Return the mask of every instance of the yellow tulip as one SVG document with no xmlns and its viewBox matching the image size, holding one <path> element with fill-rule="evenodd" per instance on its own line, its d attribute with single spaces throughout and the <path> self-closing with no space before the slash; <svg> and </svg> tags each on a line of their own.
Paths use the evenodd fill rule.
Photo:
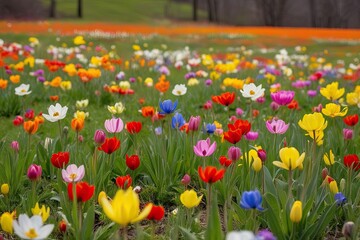
<svg viewBox="0 0 360 240">
<path fill-rule="evenodd" d="M 309 131 L 306 135 L 310 136 L 311 138 L 315 140 L 318 146 L 322 145 L 323 143 L 324 132 L 322 130 L 320 131 Z"/>
<path fill-rule="evenodd" d="M 258 155 L 257 151 L 255 149 L 251 149 L 248 154 L 249 163 L 252 168 L 257 172 L 261 170 L 262 166 L 262 162 Z"/>
<path fill-rule="evenodd" d="M 192 208 L 198 206 L 200 203 L 202 199 L 203 195 L 202 195 L 198 197 L 196 192 L 193 190 L 187 190 L 180 195 L 180 200 L 183 205 L 188 208 Z"/>
<path fill-rule="evenodd" d="M 73 41 L 75 45 L 82 45 L 86 43 L 83 37 L 84 36 L 76 36 Z"/>
<path fill-rule="evenodd" d="M 302 215 L 302 202 L 300 201 L 295 201 L 291 209 L 290 216 L 290 220 L 295 223 L 297 223 L 301 221 Z"/>
<path fill-rule="evenodd" d="M 328 99 L 328 100 L 333 101 L 338 99 L 344 94 L 345 90 L 344 88 L 338 88 L 339 83 L 337 82 L 333 82 L 329 84 L 324 88 L 321 88 L 320 91 L 321 95 Z"/>
<path fill-rule="evenodd" d="M 6 212 L 1 215 L 0 223 L 1 225 L 2 230 L 6 232 L 11 234 L 13 233 L 13 229 L 12 225 L 14 217 L 16 213 L 14 210 L 12 213 Z"/>
<path fill-rule="evenodd" d="M 9 192 L 9 184 L 2 184 L 1 187 L 1 192 L 3 195 L 7 195 Z"/>
<path fill-rule="evenodd" d="M 37 202 L 34 208 L 31 209 L 33 215 L 40 215 L 42 217 L 42 221 L 45 222 L 48 218 L 50 215 L 50 208 L 45 206 L 46 205 L 42 205 L 42 206 L 40 209 L 39 206 L 38 202 Z"/>
<path fill-rule="evenodd" d="M 340 116 L 342 117 L 346 115 L 348 110 L 348 108 L 347 107 L 343 108 L 343 110 L 340 109 L 340 105 L 333 103 L 328 103 L 330 104 L 326 104 L 325 108 L 322 109 L 322 113 L 327 116 L 332 117 L 336 117 Z"/>
<path fill-rule="evenodd" d="M 327 126 L 327 122 L 321 113 L 317 112 L 310 114 L 306 114 L 302 117 L 304 118 L 298 122 L 299 126 L 306 131 L 310 132 L 317 131 L 323 131 Z"/>
<path fill-rule="evenodd" d="M 331 193 L 335 194 L 339 192 L 337 184 L 338 183 L 334 180 L 330 182 L 329 185 L 329 186 Z"/>
<path fill-rule="evenodd" d="M 274 165 L 287 170 L 293 170 L 297 168 L 299 168 L 301 171 L 303 167 L 303 163 L 305 156 L 305 152 L 300 155 L 297 149 L 293 147 L 285 147 L 281 149 L 280 149 L 279 153 L 281 161 L 274 161 L 273 163 Z"/>
<path fill-rule="evenodd" d="M 134 223 L 142 220 L 147 217 L 151 210 L 153 205 L 149 203 L 140 213 L 140 201 L 138 195 L 133 191 L 131 187 L 126 190 L 121 189 L 117 191 L 112 201 L 108 199 L 105 192 L 100 192 L 98 199 L 100 205 L 103 209 L 106 216 L 114 222 L 124 226 L 128 225 L 130 223 Z"/>
<path fill-rule="evenodd" d="M 360 104 L 360 93 L 358 92 L 351 92 L 346 95 L 346 100 L 347 104 L 352 105 L 357 105 L 359 108 Z"/>
<path fill-rule="evenodd" d="M 333 159 L 335 158 L 333 153 L 331 149 L 330 148 L 330 152 L 329 153 L 325 153 L 323 157 L 323 159 L 326 165 L 333 165 L 335 160 Z"/>
</svg>

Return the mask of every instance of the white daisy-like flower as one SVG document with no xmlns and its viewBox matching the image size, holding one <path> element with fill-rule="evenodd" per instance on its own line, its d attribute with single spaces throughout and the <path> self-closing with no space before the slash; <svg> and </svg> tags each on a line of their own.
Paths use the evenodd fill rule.
<svg viewBox="0 0 360 240">
<path fill-rule="evenodd" d="M 242 90 L 239 91 L 242 93 L 243 97 L 247 98 L 251 98 L 252 101 L 256 101 L 259 97 L 262 97 L 265 91 L 265 90 L 260 83 L 259 87 L 258 85 L 257 87 L 254 83 L 249 83 L 251 84 L 246 84 L 244 85 Z"/>
<path fill-rule="evenodd" d="M 62 107 L 59 103 L 56 103 L 56 105 L 51 105 L 48 110 L 48 113 L 50 114 L 43 114 L 42 116 L 47 120 L 51 122 L 56 122 L 60 120 L 65 118 L 68 108 L 67 106 Z"/>
<path fill-rule="evenodd" d="M 83 109 L 87 107 L 89 103 L 89 100 L 87 99 L 82 100 L 76 101 L 76 108 L 79 109 Z"/>
<path fill-rule="evenodd" d="M 31 91 L 29 91 L 30 85 L 28 84 L 21 84 L 19 87 L 15 88 L 15 94 L 19 96 L 22 96 L 27 95 L 31 93 Z"/>
<path fill-rule="evenodd" d="M 230 231 L 232 232 L 228 232 L 226 236 L 226 240 L 256 240 L 256 237 L 253 232 L 249 231 Z"/>
<path fill-rule="evenodd" d="M 185 84 L 176 84 L 173 90 L 172 89 L 172 94 L 176 96 L 180 96 L 186 94 L 187 90 L 187 86 L 186 88 Z"/>
<path fill-rule="evenodd" d="M 13 225 L 14 231 L 16 235 L 23 239 L 36 239 L 34 240 L 46 239 L 51 233 L 53 231 L 54 225 L 52 224 L 43 225 L 42 217 L 39 215 L 35 215 L 30 218 L 25 214 L 20 214 L 19 217 L 18 221 L 16 220 L 13 221 Z"/>
</svg>

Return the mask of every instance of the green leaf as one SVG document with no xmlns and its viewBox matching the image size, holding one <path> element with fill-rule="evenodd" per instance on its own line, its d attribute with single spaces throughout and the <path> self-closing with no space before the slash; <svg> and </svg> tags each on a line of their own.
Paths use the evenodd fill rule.
<svg viewBox="0 0 360 240">
<path fill-rule="evenodd" d="M 83 222 L 82 231 L 82 239 L 92 239 L 93 237 L 93 233 L 95 218 L 94 204 L 91 204 L 91 205 L 86 213 L 86 215 Z"/>
<path fill-rule="evenodd" d="M 188 229 L 184 228 L 180 226 L 179 227 L 179 228 L 185 240 L 196 240 L 197 238 L 194 233 L 193 233 Z"/>
<path fill-rule="evenodd" d="M 208 220 L 207 229 L 205 235 L 205 239 L 210 240 L 216 240 L 223 239 L 223 234 L 221 226 L 219 212 L 217 202 L 216 194 L 215 193 L 213 198 L 210 210 L 210 217 L 209 215 Z"/>
</svg>

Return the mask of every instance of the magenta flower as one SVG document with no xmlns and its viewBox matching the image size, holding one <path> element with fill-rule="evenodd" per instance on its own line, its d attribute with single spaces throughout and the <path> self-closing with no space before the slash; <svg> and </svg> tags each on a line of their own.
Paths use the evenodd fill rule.
<svg viewBox="0 0 360 240">
<path fill-rule="evenodd" d="M 124 125 L 123 121 L 119 118 L 113 118 L 105 121 L 104 125 L 106 129 L 109 133 L 118 133 L 122 131 L 124 126 Z"/>
<path fill-rule="evenodd" d="M 71 164 L 67 166 L 66 171 L 64 168 L 62 171 L 62 176 L 64 181 L 68 183 L 81 181 L 83 178 L 85 174 L 85 170 L 83 165 L 82 165 L 79 167 L 78 168 L 75 164 Z"/>
<path fill-rule="evenodd" d="M 344 128 L 343 131 L 343 136 L 345 140 L 351 140 L 353 137 L 353 130 L 351 129 Z"/>
<path fill-rule="evenodd" d="M 215 142 L 210 145 L 210 138 L 205 139 L 207 140 L 202 140 L 198 141 L 196 145 L 194 147 L 194 152 L 197 156 L 204 157 L 209 156 L 213 154 L 216 148 L 216 142 Z"/>
<path fill-rule="evenodd" d="M 27 173 L 27 177 L 32 181 L 36 181 L 40 179 L 42 174 L 42 167 L 40 165 L 32 164 L 31 164 L 28 169 Z"/>
<path fill-rule="evenodd" d="M 289 124 L 285 124 L 285 122 L 283 120 L 279 119 L 274 119 L 272 120 L 266 121 L 266 126 L 269 132 L 273 134 L 284 134 L 287 130 L 289 126 Z"/>
<path fill-rule="evenodd" d="M 294 91 L 288 91 L 282 90 L 275 93 L 271 93 L 271 97 L 273 101 L 280 105 L 284 106 L 288 104 L 293 100 L 295 93 Z"/>
<path fill-rule="evenodd" d="M 188 130 L 191 131 L 197 131 L 199 128 L 200 123 L 201 119 L 201 117 L 200 116 L 196 116 L 196 117 L 191 116 L 188 124 Z"/>
<path fill-rule="evenodd" d="M 235 161 L 239 159 L 241 155 L 241 151 L 240 148 L 233 146 L 231 146 L 228 150 L 227 155 L 228 153 L 228 158 L 233 161 Z"/>
<path fill-rule="evenodd" d="M 245 135 L 245 139 L 249 141 L 254 141 L 258 138 L 259 134 L 258 132 L 250 131 Z"/>
</svg>

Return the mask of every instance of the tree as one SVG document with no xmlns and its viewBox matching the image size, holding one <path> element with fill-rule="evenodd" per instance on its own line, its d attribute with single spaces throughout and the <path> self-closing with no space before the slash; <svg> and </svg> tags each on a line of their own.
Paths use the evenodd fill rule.
<svg viewBox="0 0 360 240">
<path fill-rule="evenodd" d="M 50 10 L 49 8 L 50 12 L 49 17 L 51 18 L 55 18 L 56 16 L 56 0 L 51 0 L 50 3 Z"/>
<path fill-rule="evenodd" d="M 198 0 L 193 0 L 193 21 L 197 21 L 198 20 L 197 15 Z"/>
<path fill-rule="evenodd" d="M 78 10 L 77 8 L 78 12 L 78 18 L 82 18 L 83 16 L 83 1 L 82 0 L 78 0 Z"/>
</svg>

